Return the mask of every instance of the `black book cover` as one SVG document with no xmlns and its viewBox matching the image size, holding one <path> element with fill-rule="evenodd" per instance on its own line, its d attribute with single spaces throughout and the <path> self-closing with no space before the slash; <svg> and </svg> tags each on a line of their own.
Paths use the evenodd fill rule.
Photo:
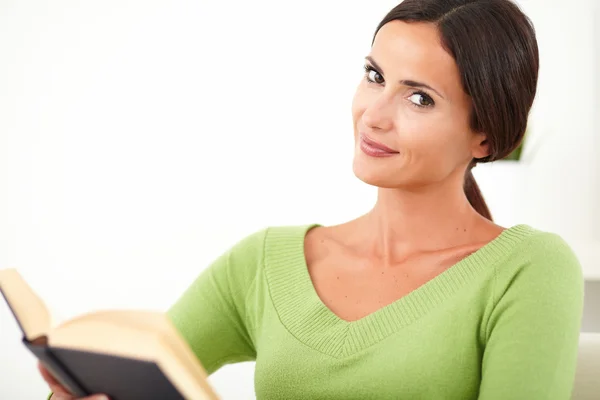
<svg viewBox="0 0 600 400">
<path fill-rule="evenodd" d="M 31 342 L 24 338 L 22 340 L 26 347 L 34 354 L 59 382 L 73 394 L 82 397 L 88 393 L 83 388 L 80 383 L 75 380 L 64 366 L 58 362 L 50 351 L 47 345 L 45 336 L 33 342 Z"/>
<path fill-rule="evenodd" d="M 77 396 L 86 396 L 100 393 L 107 394 L 113 400 L 144 400 L 148 399 L 185 400 L 184 398 L 162 372 L 156 363 L 134 359 L 99 353 L 42 345 L 36 345 L 25 342 L 27 347 L 38 357 L 65 387 Z"/>
<path fill-rule="evenodd" d="M 50 346 L 45 335 L 31 341 L 27 339 L 23 327 L 1 287 L 0 295 L 5 299 L 23 334 L 22 342 L 62 385 L 77 397 L 82 397 L 100 393 L 109 395 L 112 400 L 147 400 L 151 399 L 172 400 L 185 400 L 184 398 L 162 372 L 156 363 L 152 362 L 93 352 Z"/>
</svg>

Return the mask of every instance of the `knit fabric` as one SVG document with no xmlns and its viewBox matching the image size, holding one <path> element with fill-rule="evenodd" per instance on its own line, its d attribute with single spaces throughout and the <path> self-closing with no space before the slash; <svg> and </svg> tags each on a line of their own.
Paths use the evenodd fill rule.
<svg viewBox="0 0 600 400">
<path fill-rule="evenodd" d="M 285 399 L 483 399 L 569 400 L 574 380 L 583 303 L 583 281 L 581 267 L 571 248 L 560 236 L 524 225 L 517 225 L 505 230 L 494 240 L 403 297 L 358 320 L 350 322 L 337 317 L 319 298 L 309 275 L 304 252 L 304 239 L 308 230 L 319 225 L 275 226 L 256 231 L 242 238 L 204 270 L 168 311 L 169 317 L 210 375 L 228 363 L 255 361 L 255 392 L 258 400 Z"/>
</svg>

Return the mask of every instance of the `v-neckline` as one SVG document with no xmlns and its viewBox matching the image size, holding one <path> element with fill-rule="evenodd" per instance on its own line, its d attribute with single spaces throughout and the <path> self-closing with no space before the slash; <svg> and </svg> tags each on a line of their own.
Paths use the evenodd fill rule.
<svg viewBox="0 0 600 400">
<path fill-rule="evenodd" d="M 309 273 L 304 246 L 307 233 L 314 228 L 323 225 L 314 223 L 307 225 L 270 228 L 265 245 L 265 272 L 274 305 L 282 322 L 290 332 L 309 346 L 334 357 L 341 357 L 352 354 L 387 337 L 403 327 L 409 325 L 442 303 L 459 290 L 462 286 L 476 278 L 483 272 L 491 272 L 495 264 L 512 251 L 517 243 L 534 232 L 533 228 L 524 224 L 516 225 L 504 230 L 495 238 L 471 254 L 460 260 L 444 271 L 400 298 L 356 320 L 349 321 L 341 318 L 326 305 L 319 296 Z"/>
</svg>

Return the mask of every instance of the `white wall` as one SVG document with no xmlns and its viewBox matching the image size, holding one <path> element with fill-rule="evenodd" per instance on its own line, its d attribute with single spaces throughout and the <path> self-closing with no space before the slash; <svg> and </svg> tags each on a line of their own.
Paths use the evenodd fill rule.
<svg viewBox="0 0 600 400">
<path fill-rule="evenodd" d="M 365 3 L 307 1 L 291 3 L 262 0 L 229 2 L 207 1 L 19 1 L 0 2 L 0 173 L 0 268 L 17 267 L 57 314 L 65 317 L 97 308 L 127 307 L 165 309 L 214 257 L 242 236 L 265 225 L 312 222 L 333 223 L 364 213 L 373 200 L 375 190 L 360 183 L 351 172 L 353 142 L 350 111 L 352 93 L 362 76 L 363 57 L 368 54 L 371 36 L 378 21 L 395 2 L 385 1 Z M 36 372 L 34 360 L 21 346 L 18 329 L 4 304 L 0 304 L 0 399 L 42 399 L 47 390 Z M 213 378 L 226 399 L 252 397 L 251 364 L 224 370 Z M 232 376 L 241 375 L 244 384 L 228 385 Z"/>
<path fill-rule="evenodd" d="M 530 119 L 532 134 L 525 156 L 529 167 L 529 176 L 526 209 L 527 222 L 542 229 L 559 232 L 569 240 L 581 242 L 593 238 L 600 243 L 597 214 L 593 216 L 600 201 L 600 194 L 597 183 L 597 160 L 600 155 L 600 143 L 597 139 L 598 92 L 596 83 L 598 38 L 595 33 L 598 16 L 593 12 L 596 7 L 597 0 L 581 0 L 566 2 L 552 0 L 543 7 L 530 7 L 539 38 L 540 56 L 540 71 L 538 93 Z"/>
<path fill-rule="evenodd" d="M 100 2 L 3 0 L 0 9 L 0 268 L 17 267 L 58 316 L 67 317 L 93 309 L 123 307 L 165 310 L 206 264 L 241 236 L 266 225 L 316 222 L 331 224 L 350 219 L 367 210 L 375 199 L 375 190 L 354 178 L 351 168 L 353 143 L 350 104 L 377 23 L 397 1 L 316 1 L 290 2 L 262 0 L 229 2 L 209 1 L 104 0 Z M 35 368 L 35 361 L 20 345 L 20 333 L 6 307 L 0 303 L 0 399 L 42 399 L 47 391 Z M 251 363 L 225 368 L 210 378 L 225 399 L 253 398 Z M 569 90 L 563 88 L 559 99 L 548 88 L 545 92 L 553 101 L 540 102 L 538 113 L 550 112 L 566 127 L 571 117 L 552 104 L 591 101 L 592 91 L 582 88 L 583 77 Z M 534 22 L 548 25 L 564 11 L 544 11 L 530 0 L 525 5 L 536 11 Z M 571 50 L 577 58 L 592 50 L 587 43 Z M 580 20 L 568 19 L 563 29 L 577 28 Z M 590 68 L 571 69 L 572 75 L 593 73 Z M 579 113 L 591 113 L 590 106 L 584 106 Z M 592 135 L 590 128 L 580 134 Z"/>
</svg>

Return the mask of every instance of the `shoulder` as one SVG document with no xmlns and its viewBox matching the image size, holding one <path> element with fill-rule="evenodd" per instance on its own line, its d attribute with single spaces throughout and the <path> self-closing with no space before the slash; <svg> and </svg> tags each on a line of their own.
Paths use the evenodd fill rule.
<svg viewBox="0 0 600 400">
<path fill-rule="evenodd" d="M 532 228 L 532 234 L 524 240 L 520 253 L 518 254 L 529 267 L 542 270 L 546 273 L 556 275 L 572 274 L 577 275 L 581 275 L 581 266 L 578 258 L 570 244 L 561 236 L 556 233 L 539 230 Z"/>
<path fill-rule="evenodd" d="M 556 233 L 541 230 L 525 225 L 521 225 L 522 229 L 527 230 L 527 234 L 522 239 L 519 244 L 514 247 L 505 260 L 496 266 L 496 274 L 500 292 L 510 289 L 531 291 L 539 294 L 546 293 L 557 295 L 568 293 L 578 295 L 582 292 L 583 282 L 582 268 L 578 258 L 570 244 L 562 237 Z"/>
<path fill-rule="evenodd" d="M 269 231 L 270 227 L 263 227 L 258 229 L 252 230 L 238 237 L 229 248 L 227 252 L 231 256 L 242 257 L 251 255 L 255 257 L 260 255 L 262 253 L 267 235 Z"/>
<path fill-rule="evenodd" d="M 290 225 L 268 225 L 250 232 L 242 236 L 228 249 L 227 254 L 230 263 L 234 264 L 238 262 L 248 263 L 248 261 L 263 263 L 265 258 L 273 255 L 272 253 L 279 253 L 289 251 L 296 251 L 298 247 L 303 245 L 305 238 L 310 231 L 315 231 L 311 228 L 321 226 L 315 223 L 306 224 Z"/>
</svg>

